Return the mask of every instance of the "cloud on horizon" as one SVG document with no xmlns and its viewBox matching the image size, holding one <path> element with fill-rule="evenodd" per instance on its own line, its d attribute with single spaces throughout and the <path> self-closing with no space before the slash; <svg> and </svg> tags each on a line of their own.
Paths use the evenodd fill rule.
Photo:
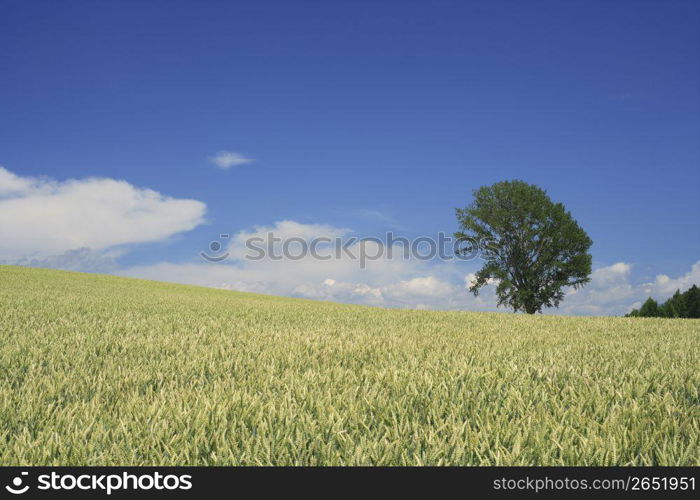
<svg viewBox="0 0 700 500">
<path fill-rule="evenodd" d="M 64 270 L 106 274 L 114 272 L 120 268 L 117 259 L 121 252 L 101 252 L 92 250 L 86 247 L 76 249 L 69 250 L 59 255 L 54 255 L 41 259 L 30 259 L 24 258 L 13 263 L 17 265 L 22 265 L 30 267 L 60 269 Z"/>
<path fill-rule="evenodd" d="M 318 237 L 346 236 L 350 230 L 321 224 L 307 224 L 286 220 L 275 224 L 242 231 L 233 236 L 228 251 L 231 257 L 222 263 L 193 262 L 177 263 L 164 261 L 150 265 L 132 267 L 118 271 L 119 275 L 213 287 L 240 291 L 387 307 L 484 311 L 507 311 L 496 307 L 495 286 L 489 284 L 476 298 L 466 289 L 481 261 L 468 262 L 405 260 L 401 258 L 403 247 L 394 248 L 394 260 L 384 257 L 367 263 L 366 269 L 360 269 L 357 261 L 343 256 L 339 259 L 319 260 L 308 257 L 297 260 L 275 260 L 267 258 L 256 262 L 244 259 L 244 241 L 253 235 L 265 239 L 269 233 L 286 238 L 299 237 L 308 240 Z M 632 264 L 621 262 L 595 269 L 587 286 L 578 290 L 570 289 L 559 309 L 545 310 L 549 314 L 588 315 L 622 315 L 637 307 L 649 294 L 663 300 L 678 288 L 684 289 L 695 283 L 700 283 L 700 260 L 688 272 L 676 278 L 660 275 L 652 283 L 634 283 L 631 278 Z M 358 242 L 349 249 L 357 251 Z M 370 247 L 367 254 L 375 254 Z"/>
</svg>

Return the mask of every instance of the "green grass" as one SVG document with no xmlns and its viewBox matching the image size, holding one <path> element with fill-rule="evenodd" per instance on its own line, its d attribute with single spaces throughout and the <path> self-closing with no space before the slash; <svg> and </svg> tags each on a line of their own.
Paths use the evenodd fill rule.
<svg viewBox="0 0 700 500">
<path fill-rule="evenodd" d="M 281 298 L 105 276 L 0 266 L 0 465 L 15 465 L 354 464 L 605 465 L 700 464 L 700 418 L 699 377 L 700 321 L 623 318 L 580 318 L 458 312 L 400 311 Z"/>
</svg>

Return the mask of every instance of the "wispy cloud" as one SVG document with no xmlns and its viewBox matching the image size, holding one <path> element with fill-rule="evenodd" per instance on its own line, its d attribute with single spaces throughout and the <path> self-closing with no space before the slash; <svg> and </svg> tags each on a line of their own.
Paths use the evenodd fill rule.
<svg viewBox="0 0 700 500">
<path fill-rule="evenodd" d="M 368 209 L 357 209 L 353 212 L 358 216 L 383 222 L 390 223 L 395 223 L 394 219 L 390 216 L 378 210 Z"/>
<path fill-rule="evenodd" d="M 233 167 L 253 163 L 255 160 L 247 158 L 240 154 L 235 152 L 222 150 L 215 155 L 209 157 L 209 161 L 220 169 L 227 170 Z"/>
<path fill-rule="evenodd" d="M 97 251 L 85 247 L 76 249 L 69 250 L 59 255 L 55 255 L 42 259 L 21 259 L 13 264 L 24 265 L 31 267 L 51 268 L 75 271 L 102 273 L 110 273 L 119 269 L 116 259 L 119 253 L 114 251 Z"/>
<path fill-rule="evenodd" d="M 349 212 L 354 216 L 380 223 L 392 229 L 405 229 L 405 227 L 398 223 L 394 217 L 380 210 L 361 208 L 352 210 Z"/>
</svg>

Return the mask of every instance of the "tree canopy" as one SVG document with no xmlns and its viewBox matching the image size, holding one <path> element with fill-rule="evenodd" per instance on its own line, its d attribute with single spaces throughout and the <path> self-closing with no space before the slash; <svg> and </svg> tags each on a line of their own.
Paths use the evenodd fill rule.
<svg viewBox="0 0 700 500">
<path fill-rule="evenodd" d="M 481 255 L 485 262 L 470 287 L 471 292 L 478 295 L 480 289 L 493 279 L 497 284 L 498 305 L 510 306 L 514 311 L 524 311 L 531 314 L 541 311 L 543 307 L 557 307 L 564 297 L 566 287 L 580 288 L 590 280 L 592 258 L 588 251 L 593 242 L 561 203 L 554 203 L 542 188 L 518 180 L 501 182 L 476 189 L 473 193 L 473 203 L 466 208 L 455 210 L 460 229 L 455 235 L 458 241 L 480 242 Z"/>
</svg>

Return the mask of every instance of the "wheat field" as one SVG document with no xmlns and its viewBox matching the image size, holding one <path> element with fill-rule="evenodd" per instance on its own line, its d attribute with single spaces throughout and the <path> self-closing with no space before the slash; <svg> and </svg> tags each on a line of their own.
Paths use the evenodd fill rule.
<svg viewBox="0 0 700 500">
<path fill-rule="evenodd" d="M 439 312 L 381 309 L 274 297 L 100 275 L 0 266 L 0 465 L 644 465 L 698 465 L 700 461 L 700 320 L 528 316 L 503 313 Z"/>
</svg>

